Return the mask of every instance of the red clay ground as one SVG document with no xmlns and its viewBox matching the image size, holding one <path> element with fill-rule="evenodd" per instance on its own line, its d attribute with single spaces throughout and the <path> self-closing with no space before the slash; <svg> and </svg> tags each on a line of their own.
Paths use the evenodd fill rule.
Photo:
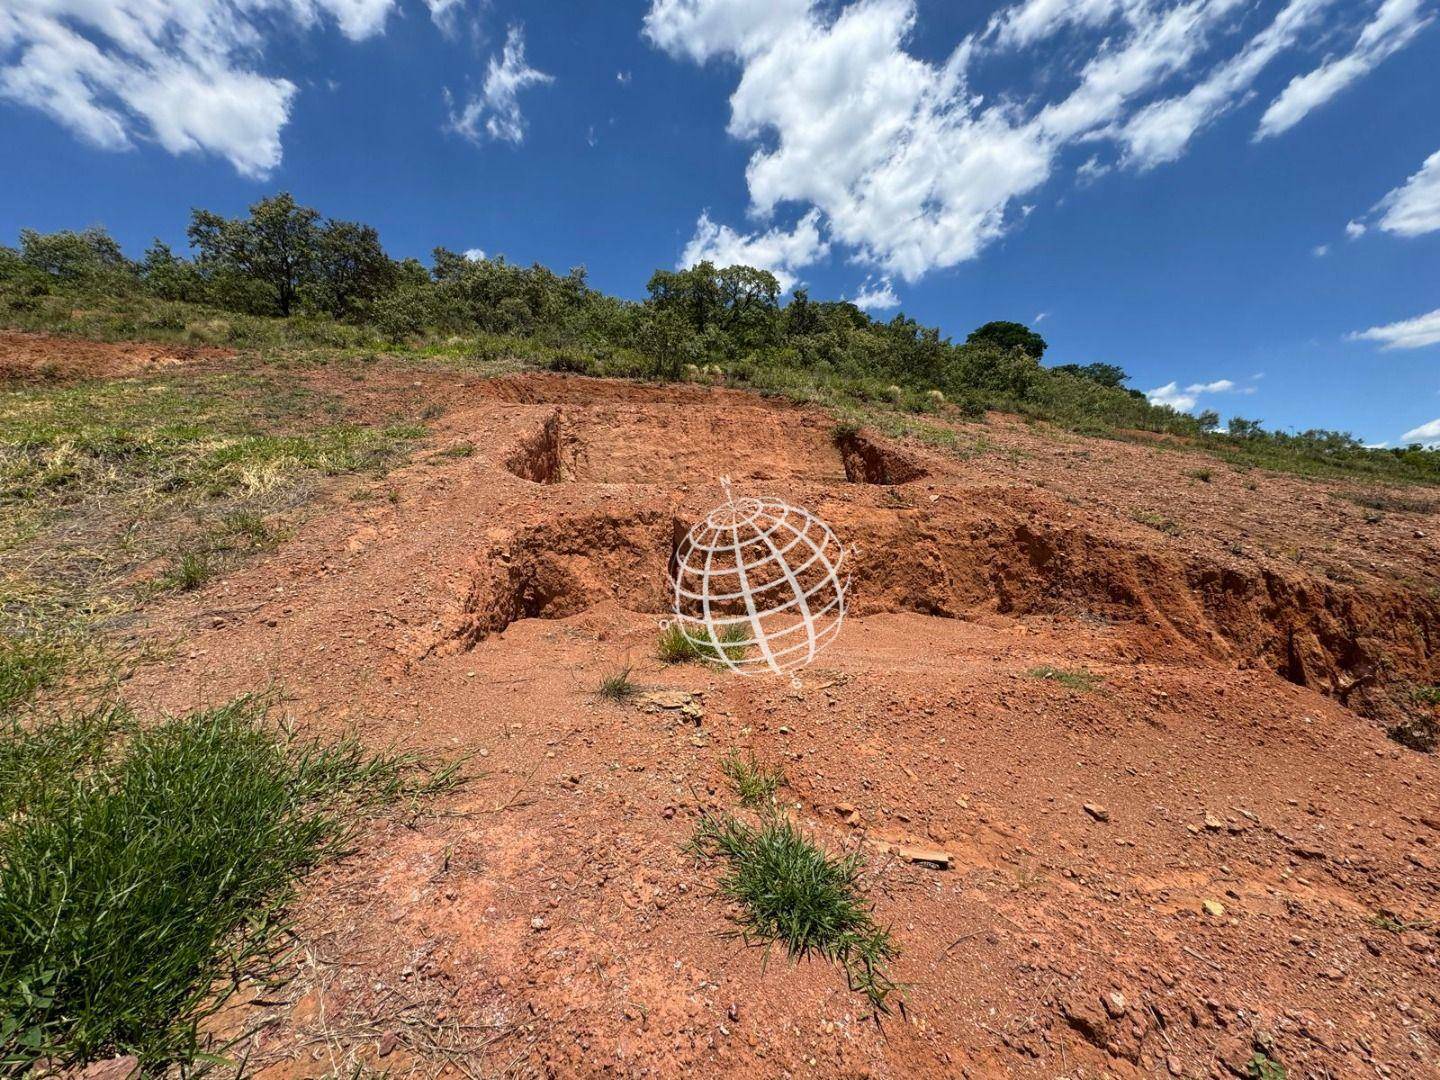
<svg viewBox="0 0 1440 1080">
<path fill-rule="evenodd" d="M 1203 457 L 1067 435 L 1002 419 L 958 427 L 962 456 L 866 436 L 837 449 L 825 414 L 722 390 L 524 376 L 460 386 L 425 383 L 447 408 L 419 461 L 385 481 L 396 501 L 334 501 L 277 552 L 198 593 L 150 610 L 150 636 L 180 641 L 172 661 L 142 670 L 126 691 L 132 701 L 175 710 L 277 682 L 293 715 L 325 730 L 356 725 L 369 740 L 473 757 L 474 780 L 431 815 L 374 827 L 353 856 L 311 878 L 297 913 L 304 956 L 296 980 L 226 1014 L 260 1076 L 316 1076 L 362 1063 L 394 1074 L 1087 1077 L 1243 1075 L 1258 1039 L 1293 1077 L 1440 1076 L 1440 978 L 1434 929 L 1377 926 L 1379 911 L 1404 924 L 1440 916 L 1440 763 L 1384 737 L 1406 682 L 1440 683 L 1440 548 L 1432 515 L 1366 512 L 1331 485 L 1220 466 Z M 851 619 L 799 688 L 652 659 L 676 536 L 719 501 L 722 471 L 743 494 L 774 494 L 823 516 L 855 553 Z M 702 809 L 734 807 L 718 764 L 732 746 L 784 764 L 795 817 L 833 851 L 882 840 L 945 849 L 954 867 L 937 871 L 872 851 L 865 879 L 879 919 L 894 928 L 906 1011 L 875 1024 L 836 966 L 743 947 L 705 869 L 682 851 Z M 628 662 L 641 682 L 695 694 L 704 719 L 594 699 L 600 677 Z M 1027 674 L 1039 665 L 1090 670 L 1100 681 L 1088 692 Z"/>
</svg>

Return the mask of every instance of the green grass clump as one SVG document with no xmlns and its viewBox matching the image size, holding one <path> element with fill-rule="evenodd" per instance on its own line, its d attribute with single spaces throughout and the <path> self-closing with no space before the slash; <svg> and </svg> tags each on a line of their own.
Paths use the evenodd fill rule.
<svg viewBox="0 0 1440 1080">
<path fill-rule="evenodd" d="M 183 552 L 175 561 L 174 565 L 161 579 L 163 585 L 182 591 L 192 591 L 201 587 L 214 573 L 209 554 L 204 551 Z"/>
<path fill-rule="evenodd" d="M 0 718 L 30 701 L 39 691 L 53 684 L 60 676 L 65 667 L 66 657 L 64 650 L 50 642 L 33 638 L 21 638 L 0 634 Z"/>
<path fill-rule="evenodd" d="M 741 936 L 749 943 L 783 944 L 792 959 L 818 954 L 843 966 L 851 990 L 864 993 L 876 1013 L 889 1013 L 889 996 L 900 988 L 888 975 L 887 966 L 899 953 L 888 930 L 876 924 L 869 903 L 860 895 L 859 878 L 864 861 L 858 852 L 838 857 L 830 855 L 787 818 L 770 815 L 757 827 L 728 816 L 702 818 L 689 847 L 699 857 L 725 860 L 727 867 L 719 883 L 720 894 L 740 905 Z"/>
<path fill-rule="evenodd" d="M 734 787 L 743 806 L 754 809 L 774 808 L 778 789 L 785 784 L 784 771 L 777 765 L 766 765 L 758 762 L 752 754 L 742 757 L 738 750 L 732 749 L 721 764 L 722 771 Z"/>
<path fill-rule="evenodd" d="M 1093 690 L 1102 679 L 1084 668 L 1074 669 L 1063 669 L 1043 664 L 1029 670 L 1027 674 L 1034 678 L 1058 683 L 1070 689 L 1087 692 Z"/>
<path fill-rule="evenodd" d="M 11 721 L 0 735 L 0 1071 L 22 1071 L 42 1060 L 60 1068 L 114 1055 L 134 1053 L 148 1074 L 191 1063 L 206 1049 L 200 1027 L 245 976 L 262 976 L 275 962 L 285 926 L 284 911 L 300 874 L 343 849 L 361 806 L 430 793 L 454 781 L 454 769 L 416 776 L 420 762 L 404 754 L 369 754 L 352 738 L 329 744 L 302 740 L 265 721 L 262 703 L 250 698 L 143 727 L 123 707 L 107 706 L 27 724 Z"/>
<path fill-rule="evenodd" d="M 632 667 L 626 666 L 603 677 L 595 691 L 597 697 L 607 700 L 622 703 L 636 696 L 641 688 L 631 678 Z"/>
<path fill-rule="evenodd" d="M 676 663 L 700 661 L 720 664 L 722 654 L 733 662 L 743 659 L 749 649 L 749 627 L 739 623 L 722 628 L 718 639 L 700 640 L 687 635 L 678 622 L 672 622 L 662 630 L 657 647 L 658 658 L 667 663 Z"/>
</svg>

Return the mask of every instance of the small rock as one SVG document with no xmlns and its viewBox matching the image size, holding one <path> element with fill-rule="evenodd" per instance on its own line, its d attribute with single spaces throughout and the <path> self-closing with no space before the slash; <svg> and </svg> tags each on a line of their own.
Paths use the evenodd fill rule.
<svg viewBox="0 0 1440 1080">
<path fill-rule="evenodd" d="M 1415 953 L 1425 954 L 1433 951 L 1434 944 L 1429 935 L 1418 930 L 1410 929 L 1402 932 L 1399 937 L 1401 944 Z"/>
<path fill-rule="evenodd" d="M 1127 1001 L 1123 993 L 1117 990 L 1105 994 L 1102 998 L 1102 1003 L 1106 1011 L 1112 1019 L 1119 1019 L 1124 1016 L 1127 1010 Z"/>
<path fill-rule="evenodd" d="M 383 1058 L 389 1056 L 394 1050 L 398 1043 L 398 1036 L 396 1032 L 391 1031 L 385 1033 L 381 1039 L 377 1051 L 378 1056 Z"/>
<path fill-rule="evenodd" d="M 1086 803 L 1083 806 L 1083 810 L 1094 819 L 1101 822 L 1109 821 L 1110 814 L 1107 808 L 1100 804 Z"/>
<path fill-rule="evenodd" d="M 1216 918 L 1224 917 L 1226 910 L 1221 902 L 1211 899 L 1205 899 L 1202 904 L 1203 909 L 1206 914 Z"/>
<path fill-rule="evenodd" d="M 79 1075 L 80 1080 L 127 1080 L 137 1074 L 139 1069 L 138 1059 L 133 1054 L 91 1063 Z"/>
<path fill-rule="evenodd" d="M 1204 816 L 1204 825 L 1206 829 L 1214 831 L 1222 829 L 1225 824 L 1223 820 L 1207 812 Z"/>
<path fill-rule="evenodd" d="M 548 928 L 548 924 L 544 917 L 538 915 L 533 917 L 530 924 L 533 930 L 538 931 L 543 931 Z"/>
</svg>

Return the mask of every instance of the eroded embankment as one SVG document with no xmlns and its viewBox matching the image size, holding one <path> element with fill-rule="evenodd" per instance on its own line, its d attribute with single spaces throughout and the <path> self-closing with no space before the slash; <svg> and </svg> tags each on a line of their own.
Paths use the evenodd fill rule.
<svg viewBox="0 0 1440 1080">
<path fill-rule="evenodd" d="M 1440 625 L 1440 604 L 1398 587 L 1352 586 L 1320 579 L 1304 571 L 1235 558 L 1231 563 L 1185 549 L 1162 536 L 1144 537 L 1100 514 L 1080 521 L 1069 505 L 1029 485 L 983 486 L 935 483 L 930 501 L 858 496 L 844 484 L 828 489 L 815 507 L 851 548 L 851 613 L 912 612 L 947 618 L 971 618 L 987 612 L 1087 617 L 1147 628 L 1147 649 L 1257 664 L 1386 723 L 1397 722 L 1406 702 L 1386 687 L 1440 681 L 1432 645 Z M 669 567 L 694 513 L 641 505 L 598 513 L 569 513 L 518 531 L 478 556 L 461 615 L 426 651 L 444 653 L 467 649 L 520 618 L 563 618 L 606 600 L 657 615 L 669 609 Z M 895 486 L 934 476 L 917 456 L 867 432 L 839 438 L 834 445 L 851 483 Z M 568 478 L 565 463 L 587 452 L 558 408 L 504 463 L 511 472 L 540 484 Z"/>
</svg>

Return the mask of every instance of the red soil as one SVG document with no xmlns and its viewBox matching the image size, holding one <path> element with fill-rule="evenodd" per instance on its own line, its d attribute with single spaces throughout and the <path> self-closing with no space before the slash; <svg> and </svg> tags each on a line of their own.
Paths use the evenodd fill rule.
<svg viewBox="0 0 1440 1080">
<path fill-rule="evenodd" d="M 262 1075 L 311 1076 L 356 1060 L 400 1073 L 458 1070 L 468 1075 L 1179 1076 L 1243 1075 L 1258 1037 L 1295 1077 L 1440 1076 L 1440 975 L 1433 929 L 1381 929 L 1378 911 L 1409 923 L 1440 916 L 1440 761 L 1388 741 L 1381 727 L 1410 705 L 1405 682 L 1440 683 L 1440 551 L 1428 516 L 1387 512 L 1377 521 L 1331 485 L 1214 465 L 1207 457 L 1055 433 L 1002 419 L 957 427 L 961 456 L 865 434 L 836 448 L 825 414 L 727 391 L 528 376 L 434 390 L 450 406 L 421 460 L 385 481 L 396 501 L 335 501 L 272 556 L 150 614 L 152 635 L 182 641 L 172 661 L 144 669 L 129 686 L 131 700 L 177 710 L 278 681 L 292 714 L 323 730 L 357 726 L 370 741 L 473 757 L 474 780 L 430 814 L 371 827 L 355 854 L 310 879 L 298 912 L 305 959 L 298 979 L 227 1015 Z M 718 500 L 721 472 L 744 494 L 774 494 L 822 516 L 853 551 L 852 617 L 800 687 L 652 659 L 675 539 Z M 718 764 L 732 746 L 785 765 L 795 817 L 832 851 L 878 841 L 945 849 L 954 867 L 942 871 L 873 852 L 865 878 L 879 920 L 894 929 L 906 1011 L 875 1024 L 836 966 L 743 947 L 705 869 L 681 851 L 701 810 L 734 807 Z M 704 707 L 698 727 L 675 710 L 598 702 L 590 691 L 625 662 L 643 684 L 688 690 Z M 1091 692 L 1030 675 L 1039 665 L 1094 672 Z M 1162 514 L 1165 531 L 1133 519 Z"/>
<path fill-rule="evenodd" d="M 66 382 L 79 379 L 124 377 L 155 373 L 201 360 L 226 358 L 234 355 L 233 350 L 211 347 L 124 342 L 112 343 L 60 338 L 41 334 L 0 330 L 0 382 Z"/>
</svg>

